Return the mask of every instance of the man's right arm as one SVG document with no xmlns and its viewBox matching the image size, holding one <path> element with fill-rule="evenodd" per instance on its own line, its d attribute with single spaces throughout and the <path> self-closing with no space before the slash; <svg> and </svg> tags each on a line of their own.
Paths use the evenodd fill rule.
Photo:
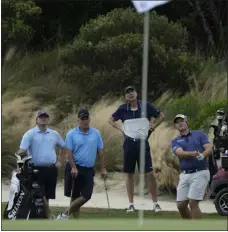
<svg viewBox="0 0 228 232">
<path fill-rule="evenodd" d="M 176 155 L 181 158 L 191 158 L 196 157 L 199 153 L 195 151 L 184 151 L 176 141 L 173 141 L 171 142 L 172 150 L 174 153 Z"/>
<path fill-rule="evenodd" d="M 74 161 L 73 156 L 73 152 L 72 151 L 68 149 L 68 153 L 67 151 L 68 155 L 68 159 L 71 166 L 71 174 L 73 178 L 76 178 L 78 174 L 78 170 Z"/>
<path fill-rule="evenodd" d="M 71 150 L 67 149 L 69 164 L 70 162 L 71 167 L 77 169 L 76 166 L 76 165 L 73 158 L 73 152 Z"/>
<path fill-rule="evenodd" d="M 109 124 L 115 128 L 116 129 L 120 131 L 124 134 L 123 129 L 115 122 L 118 121 L 120 118 L 121 120 L 121 111 L 120 107 L 116 110 L 117 111 L 113 113 L 109 120 Z"/>
<path fill-rule="evenodd" d="M 76 173 L 77 171 L 76 165 L 73 158 L 73 149 L 74 147 L 72 135 L 71 131 L 67 133 L 65 143 L 67 149 L 67 153 L 68 159 L 72 169 L 74 170 L 72 171 Z"/>
<path fill-rule="evenodd" d="M 199 155 L 199 153 L 195 151 L 186 151 L 188 152 L 182 150 L 184 149 L 181 148 L 177 148 L 175 152 L 176 155 L 181 158 L 191 158 L 195 157 Z"/>
<path fill-rule="evenodd" d="M 125 134 L 124 133 L 123 130 L 116 122 L 112 116 L 111 116 L 109 120 L 109 124 L 118 130 L 122 132 L 121 133 Z"/>
<path fill-rule="evenodd" d="M 23 153 L 27 151 L 28 150 L 30 146 L 30 142 L 31 138 L 30 133 L 26 132 L 23 136 L 20 144 L 19 150 L 17 151 L 18 155 L 19 153 Z"/>
</svg>

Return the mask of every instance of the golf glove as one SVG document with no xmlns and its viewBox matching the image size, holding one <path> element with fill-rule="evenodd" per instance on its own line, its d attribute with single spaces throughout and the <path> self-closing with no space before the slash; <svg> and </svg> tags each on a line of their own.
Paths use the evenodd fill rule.
<svg viewBox="0 0 228 232">
<path fill-rule="evenodd" d="M 196 158 L 199 160 L 203 160 L 205 158 L 204 155 L 200 153 Z"/>
</svg>

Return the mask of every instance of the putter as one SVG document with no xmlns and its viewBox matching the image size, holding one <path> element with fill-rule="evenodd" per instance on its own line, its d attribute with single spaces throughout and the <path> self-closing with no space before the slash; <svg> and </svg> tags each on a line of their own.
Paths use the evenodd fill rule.
<svg viewBox="0 0 228 232">
<path fill-rule="evenodd" d="M 70 204 L 68 210 L 68 218 L 70 216 L 69 211 L 70 211 L 70 207 L 72 202 L 71 203 L 72 199 L 73 191 L 74 187 L 74 183 L 75 179 L 73 177 L 72 181 L 72 185 L 71 194 L 70 198 L 71 198 L 70 200 Z"/>
<path fill-rule="evenodd" d="M 106 180 L 104 177 L 104 185 L 106 192 L 107 201 L 108 205 L 109 215 L 111 215 L 110 207 L 108 194 L 107 189 Z"/>
</svg>

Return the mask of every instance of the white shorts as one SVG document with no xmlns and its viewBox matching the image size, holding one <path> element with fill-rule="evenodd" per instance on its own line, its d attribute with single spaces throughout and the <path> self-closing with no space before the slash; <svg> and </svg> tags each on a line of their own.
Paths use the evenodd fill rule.
<svg viewBox="0 0 228 232">
<path fill-rule="evenodd" d="M 199 200 L 199 201 L 203 200 L 205 194 L 206 188 L 210 180 L 210 174 L 209 170 L 203 170 L 191 174 L 187 174 L 181 173 L 179 177 L 179 183 L 177 189 L 177 201 L 183 201 L 191 199 L 192 200 Z"/>
</svg>

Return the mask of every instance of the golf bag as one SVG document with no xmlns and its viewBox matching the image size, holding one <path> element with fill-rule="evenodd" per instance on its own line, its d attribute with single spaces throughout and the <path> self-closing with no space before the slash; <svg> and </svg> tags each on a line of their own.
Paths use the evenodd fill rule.
<svg viewBox="0 0 228 232">
<path fill-rule="evenodd" d="M 22 154 L 15 154 L 17 158 L 18 170 L 13 172 L 10 189 L 10 193 L 9 200 L 4 211 L 3 218 L 11 220 L 21 219 L 40 218 L 47 218 L 44 207 L 44 203 L 43 198 L 40 187 L 37 180 L 38 180 L 37 176 L 38 172 L 29 161 L 31 160 L 31 156 L 28 156 L 26 152 L 26 155 Z"/>
<path fill-rule="evenodd" d="M 213 148 L 213 155 L 216 160 L 220 159 L 222 153 L 223 155 L 224 151 L 228 149 L 228 115 L 223 108 L 216 111 L 217 125 L 212 125 L 210 126 L 214 129 Z"/>
</svg>

